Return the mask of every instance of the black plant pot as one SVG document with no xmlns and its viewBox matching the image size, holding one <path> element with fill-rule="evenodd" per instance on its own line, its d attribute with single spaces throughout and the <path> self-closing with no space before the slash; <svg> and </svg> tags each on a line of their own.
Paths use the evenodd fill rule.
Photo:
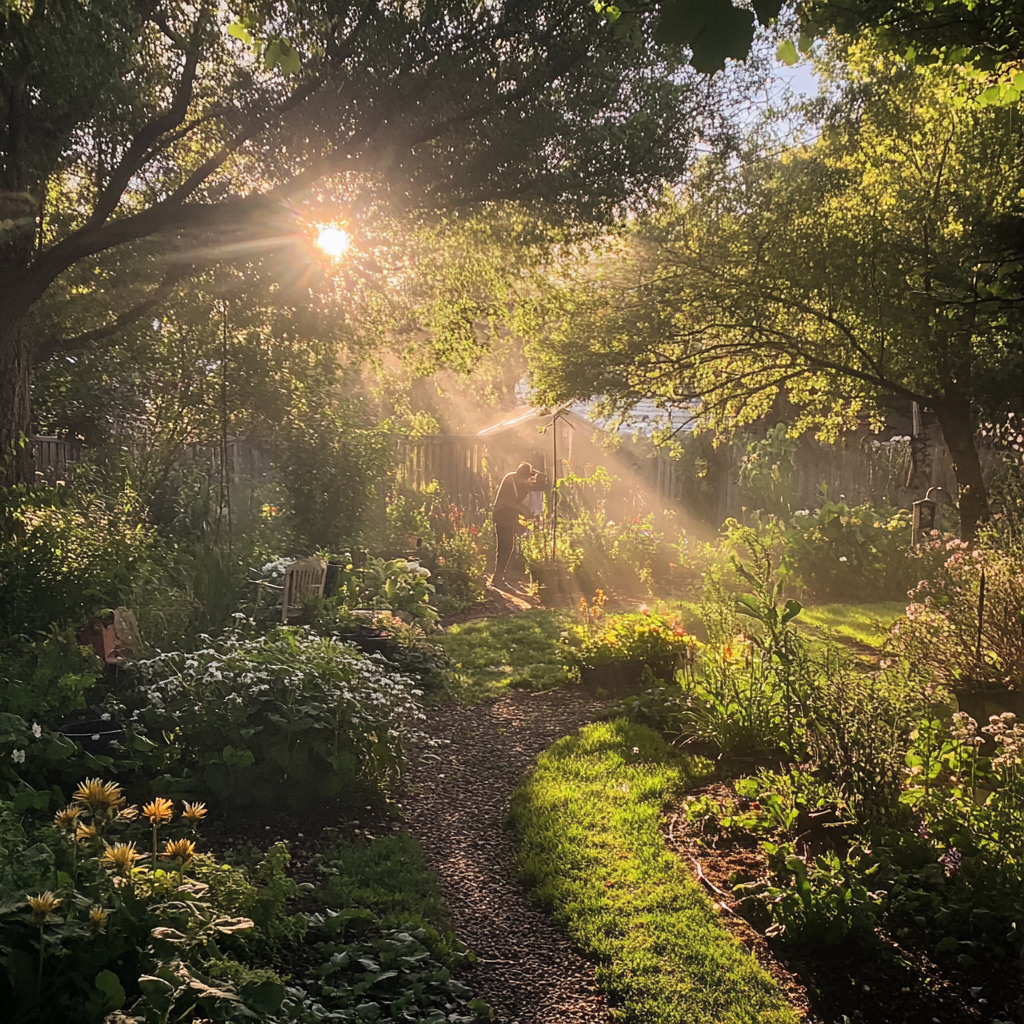
<svg viewBox="0 0 1024 1024">
<path fill-rule="evenodd" d="M 589 688 L 613 695 L 618 695 L 641 692 L 649 683 L 649 678 L 645 672 L 645 668 L 650 668 L 655 680 L 665 683 L 672 683 L 678 664 L 677 659 L 669 658 L 650 663 L 638 660 L 616 661 L 593 666 L 585 666 L 580 669 L 580 683 Z"/>
<path fill-rule="evenodd" d="M 352 644 L 364 653 L 387 653 L 391 648 L 394 642 L 390 636 L 379 631 L 361 631 L 337 633 L 333 634 L 334 639 Z"/>
<path fill-rule="evenodd" d="M 530 572 L 532 581 L 537 585 L 540 599 L 543 604 L 547 606 L 566 603 L 569 599 L 571 592 L 569 572 L 561 566 L 555 565 L 543 565 L 534 567 Z"/>
</svg>

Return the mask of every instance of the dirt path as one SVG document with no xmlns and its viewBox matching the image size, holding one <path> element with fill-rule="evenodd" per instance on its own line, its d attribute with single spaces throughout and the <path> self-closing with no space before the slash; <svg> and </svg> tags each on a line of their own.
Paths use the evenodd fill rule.
<svg viewBox="0 0 1024 1024">
<path fill-rule="evenodd" d="M 604 997 L 596 986 L 593 964 L 578 955 L 541 909 L 530 902 L 523 887 L 515 879 L 513 834 L 506 821 L 510 798 L 520 778 L 544 749 L 589 721 L 606 703 L 564 690 L 537 694 L 514 690 L 496 702 L 474 707 L 447 705 L 431 711 L 426 731 L 442 745 L 422 748 L 411 772 L 406 807 L 408 826 L 421 843 L 449 907 L 456 932 L 479 959 L 466 982 L 495 1008 L 499 1024 L 605 1024 L 611 1020 Z"/>
</svg>

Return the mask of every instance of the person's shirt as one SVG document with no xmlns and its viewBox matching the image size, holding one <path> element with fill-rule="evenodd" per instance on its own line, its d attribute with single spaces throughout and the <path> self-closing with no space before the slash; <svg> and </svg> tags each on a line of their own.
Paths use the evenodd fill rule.
<svg viewBox="0 0 1024 1024">
<path fill-rule="evenodd" d="M 523 501 L 530 492 L 544 490 L 544 484 L 539 482 L 536 477 L 532 479 L 520 479 L 514 471 L 504 476 L 496 493 L 493 506 L 494 512 L 506 508 L 511 509 L 523 516 L 531 517 L 533 514 Z"/>
</svg>

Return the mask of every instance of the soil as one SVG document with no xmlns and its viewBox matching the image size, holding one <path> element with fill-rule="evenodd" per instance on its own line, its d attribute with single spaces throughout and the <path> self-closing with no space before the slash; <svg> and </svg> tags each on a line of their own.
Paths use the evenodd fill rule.
<svg viewBox="0 0 1024 1024">
<path fill-rule="evenodd" d="M 608 703 L 568 690 L 534 694 L 514 689 L 496 702 L 474 707 L 446 705 L 431 711 L 426 729 L 438 745 L 422 747 L 411 773 L 405 805 L 408 828 L 420 842 L 450 910 L 455 931 L 478 958 L 464 980 L 495 1009 L 499 1024 L 603 1024 L 612 1020 L 605 998 L 596 985 L 594 964 L 582 958 L 516 880 L 514 836 L 507 820 L 510 798 L 519 780 L 543 750 L 593 719 Z"/>
<path fill-rule="evenodd" d="M 667 844 L 704 885 L 721 914 L 723 926 L 733 934 L 775 979 L 808 1024 L 984 1024 L 1020 1021 L 1020 971 L 1011 964 L 975 964 L 966 969 L 933 960 L 929 953 L 904 937 L 878 933 L 876 948 L 822 947 L 787 947 L 763 934 L 731 892 L 736 875 L 750 880 L 766 874 L 765 860 L 752 836 L 707 843 L 686 820 L 681 805 L 668 809 L 662 825 Z M 735 798 L 733 791 L 720 781 L 692 791 L 689 796 L 708 795 L 717 799 Z"/>
</svg>

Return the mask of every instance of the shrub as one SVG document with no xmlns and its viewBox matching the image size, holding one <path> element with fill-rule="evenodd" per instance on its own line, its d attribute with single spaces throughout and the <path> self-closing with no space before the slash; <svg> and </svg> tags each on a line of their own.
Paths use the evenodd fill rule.
<svg viewBox="0 0 1024 1024">
<path fill-rule="evenodd" d="M 911 593 L 906 619 L 899 621 L 893 629 L 895 649 L 942 672 L 954 683 L 1021 688 L 1024 684 L 1024 547 L 1019 544 L 1000 549 L 988 548 L 969 550 L 963 542 L 953 539 L 940 545 L 946 558 L 933 578 L 921 581 Z M 985 586 L 984 606 L 981 599 L 982 578 Z"/>
<path fill-rule="evenodd" d="M 49 633 L 33 641 L 18 635 L 0 643 L 0 712 L 32 717 L 45 725 L 56 724 L 59 719 L 85 705 L 85 695 L 96 683 L 101 671 L 101 665 L 91 648 L 79 646 L 72 630 L 53 627 Z"/>
<path fill-rule="evenodd" d="M 681 622 L 648 612 L 607 615 L 601 614 L 601 605 L 596 603 L 590 609 L 581 598 L 581 607 L 585 609 L 586 620 L 581 624 L 570 625 L 560 636 L 560 646 L 563 660 L 568 668 L 577 670 L 619 661 L 642 662 L 648 664 L 673 662 L 681 669 L 691 667 L 701 646 L 695 638 L 687 633 Z"/>
<path fill-rule="evenodd" d="M 330 798 L 358 799 L 387 789 L 400 773 L 403 764 L 402 741 L 422 716 L 417 700 L 421 694 L 413 680 L 394 672 L 385 662 L 300 627 L 278 627 L 263 637 L 248 638 L 229 632 L 194 653 L 169 652 L 130 665 L 131 689 L 122 696 L 132 712 L 130 727 L 150 741 L 134 753 L 148 773 L 160 773 L 160 784 L 182 794 L 198 790 L 242 807 L 258 803 L 270 806 L 306 807 Z"/>
<path fill-rule="evenodd" d="M 929 550 L 915 557 L 911 550 L 911 517 L 908 511 L 867 503 L 854 507 L 825 498 L 818 509 L 799 511 L 792 516 L 785 534 L 784 569 L 796 583 L 820 600 L 861 601 L 902 598 L 914 581 L 921 578 L 935 562 Z"/>
<path fill-rule="evenodd" d="M 216 982 L 206 971 L 212 963 L 246 955 L 244 939 L 258 929 L 252 919 L 239 915 L 234 893 L 245 892 L 251 904 L 259 888 L 241 872 L 196 851 L 197 831 L 206 809 L 187 805 L 181 815 L 170 801 L 155 801 L 143 808 L 127 807 L 119 785 L 94 779 L 81 783 L 72 803 L 58 813 L 52 826 L 27 826 L 0 812 L 0 945 L 7 970 L 0 976 L 0 994 L 14 1019 L 57 1019 L 72 1024 L 92 1024 L 129 1003 L 185 1009 L 185 987 L 209 1014 L 238 1006 L 238 1020 L 282 1004 L 285 988 L 269 971 L 254 979 L 236 961 L 234 974 L 244 983 Z M 270 916 L 283 920 L 285 904 L 277 897 Z"/>
<path fill-rule="evenodd" d="M 128 487 L 113 498 L 64 488 L 40 489 L 13 487 L 0 490 L 0 524 L 4 524 L 0 547 L 0 632 L 33 634 L 48 629 L 52 623 L 75 625 L 102 609 L 124 604 L 142 565 L 149 559 L 155 535 L 139 497 Z"/>
<path fill-rule="evenodd" d="M 436 588 L 430 583 L 431 571 L 415 561 L 398 558 L 386 560 L 367 555 L 358 566 L 348 552 L 338 560 L 338 581 L 334 602 L 337 607 L 349 611 L 357 609 L 387 610 L 396 613 L 403 613 L 413 621 L 428 627 L 432 626 L 438 618 L 437 611 L 430 605 Z"/>
</svg>

